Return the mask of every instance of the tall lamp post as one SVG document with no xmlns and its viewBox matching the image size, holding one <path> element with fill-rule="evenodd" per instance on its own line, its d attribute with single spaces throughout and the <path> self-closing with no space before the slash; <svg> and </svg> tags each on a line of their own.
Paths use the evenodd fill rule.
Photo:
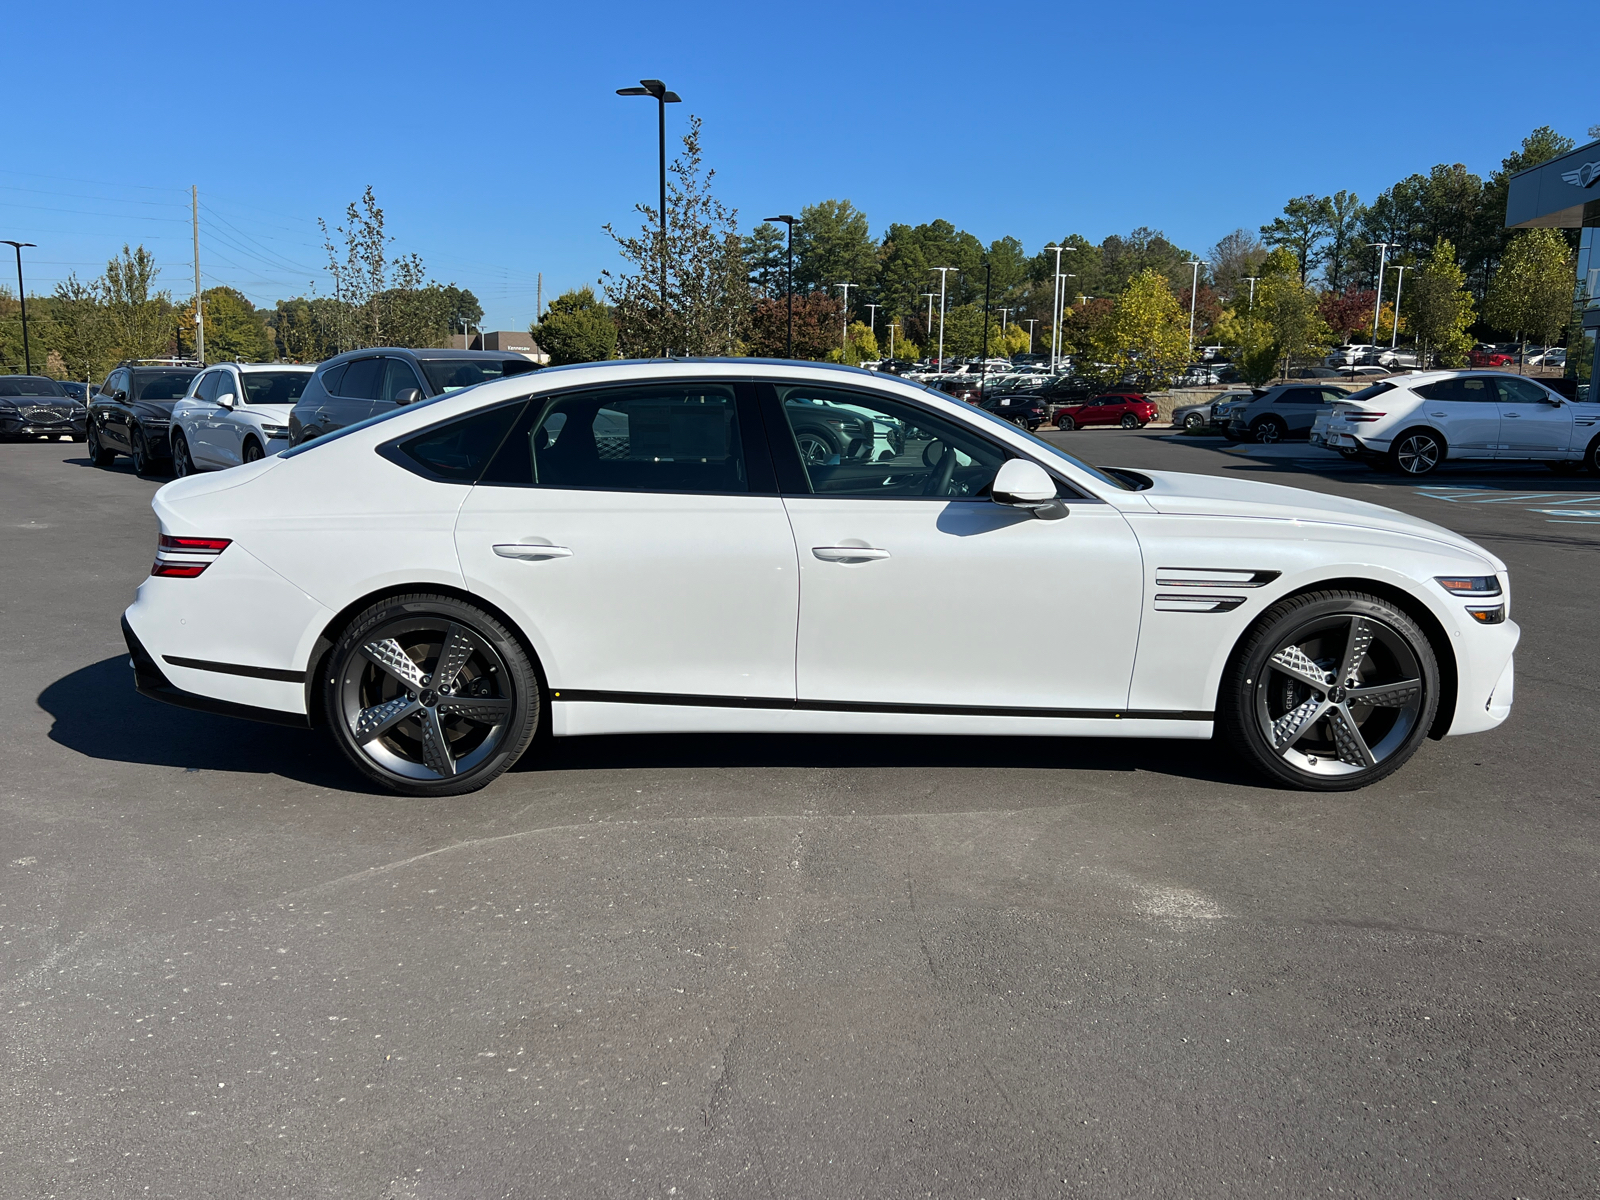
<svg viewBox="0 0 1600 1200">
<path fill-rule="evenodd" d="M 1394 314 L 1391 341 L 1391 350 L 1397 346 L 1398 322 L 1400 302 L 1403 285 L 1403 273 L 1408 268 L 1404 265 L 1397 265 L 1394 269 L 1398 272 L 1397 283 L 1394 305 Z"/>
<path fill-rule="evenodd" d="M 7 239 L 0 239 L 0 244 L 8 244 L 14 247 L 16 254 L 18 285 L 18 294 L 21 310 L 22 335 L 25 360 L 25 374 L 31 375 L 31 355 L 29 345 L 26 306 L 26 299 L 20 251 L 23 247 L 36 248 L 36 244 L 20 242 Z"/>
<path fill-rule="evenodd" d="M 928 315 L 925 327 L 930 341 L 928 348 L 931 352 L 932 347 L 931 341 L 933 333 L 932 304 L 936 294 L 931 292 L 919 294 L 924 298 L 928 300 Z M 933 358 L 931 353 L 928 356 L 931 366 Z"/>
<path fill-rule="evenodd" d="M 1381 310 L 1381 301 L 1386 269 L 1386 257 L 1388 248 L 1392 248 L 1395 244 L 1383 243 L 1371 243 L 1372 246 L 1380 249 L 1380 265 L 1377 277 L 1377 292 L 1375 303 L 1371 341 L 1375 346 Z"/>
<path fill-rule="evenodd" d="M 872 302 L 863 306 L 869 307 L 869 330 L 872 334 L 875 342 L 875 317 L 876 309 L 881 306 Z"/>
<path fill-rule="evenodd" d="M 1062 280 L 1060 270 L 1060 257 L 1064 247 L 1059 245 L 1048 245 L 1043 249 L 1055 252 L 1055 258 L 1052 305 L 1052 334 L 1050 375 L 1057 374 L 1057 347 L 1059 339 L 1059 317 L 1062 295 Z"/>
<path fill-rule="evenodd" d="M 662 80 L 640 80 L 640 87 L 617 89 L 617 94 L 624 96 L 650 96 L 658 100 L 660 207 L 660 305 L 663 357 L 668 357 L 666 324 L 667 302 L 667 218 L 666 195 L 665 126 L 664 112 L 666 103 L 681 103 L 681 97 L 666 88 Z"/>
<path fill-rule="evenodd" d="M 1024 321 L 1029 327 L 1030 346 L 1029 351 L 1030 356 L 1034 353 L 1035 335 L 1035 330 L 1034 328 L 1037 323 L 1037 319 L 1024 319 Z"/>
<path fill-rule="evenodd" d="M 953 267 L 937 267 L 930 269 L 930 273 L 937 272 L 941 273 L 938 347 L 939 355 L 939 370 L 941 374 L 945 373 L 946 367 L 943 356 L 944 328 L 946 305 L 946 286 L 948 273 L 959 270 Z"/>
<path fill-rule="evenodd" d="M 1058 329 L 1064 321 L 1064 315 L 1067 305 L 1067 297 L 1068 293 L 1066 280 L 1078 277 L 1072 273 L 1065 273 L 1061 275 L 1060 307 L 1055 319 Z M 1057 343 L 1064 351 L 1064 337 Z M 1058 358 L 1065 358 L 1064 354 L 1058 352 Z"/>
<path fill-rule="evenodd" d="M 793 359 L 793 297 L 792 282 L 793 248 L 792 242 L 793 226 L 796 220 L 794 216 L 786 214 L 767 218 L 765 220 L 781 222 L 787 226 L 788 233 L 787 246 L 786 288 L 787 300 L 787 327 L 786 358 Z"/>
<path fill-rule="evenodd" d="M 980 368 L 980 405 L 984 399 L 986 384 L 987 363 L 989 355 L 989 328 L 988 324 L 990 307 L 991 264 L 985 259 L 985 284 L 983 322 L 983 341 L 982 356 Z"/>
<path fill-rule="evenodd" d="M 843 290 L 842 303 L 843 314 L 842 321 L 841 361 L 842 363 L 847 355 L 848 345 L 848 328 L 849 322 L 848 293 L 852 287 L 857 286 L 850 282 L 842 282 L 835 285 Z"/>
<path fill-rule="evenodd" d="M 890 338 L 889 359 L 892 364 L 894 358 L 894 352 L 895 334 L 899 324 L 891 322 L 889 326 Z"/>
<path fill-rule="evenodd" d="M 1198 269 L 1201 264 L 1200 260 L 1190 260 L 1189 264 L 1193 269 L 1193 276 L 1191 290 L 1191 307 L 1189 333 L 1189 355 L 1192 362 L 1194 346 L 1194 331 L 1198 282 Z"/>
</svg>

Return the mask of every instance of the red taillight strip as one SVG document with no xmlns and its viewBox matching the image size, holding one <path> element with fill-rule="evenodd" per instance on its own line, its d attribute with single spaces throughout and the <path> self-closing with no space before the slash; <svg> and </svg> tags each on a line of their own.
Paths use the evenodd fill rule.
<svg viewBox="0 0 1600 1200">
<path fill-rule="evenodd" d="M 157 560 L 152 566 L 151 573 L 152 577 L 183 578 L 195 578 L 205 571 L 210 563 L 194 563 Z"/>
<path fill-rule="evenodd" d="M 179 537 L 163 534 L 159 537 L 158 548 L 162 550 L 193 554 L 219 554 L 231 544 L 231 539 L 190 537 Z"/>
</svg>

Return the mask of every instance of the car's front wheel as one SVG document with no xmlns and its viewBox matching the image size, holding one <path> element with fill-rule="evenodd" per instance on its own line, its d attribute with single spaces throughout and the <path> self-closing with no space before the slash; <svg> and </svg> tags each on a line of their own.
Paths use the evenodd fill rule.
<svg viewBox="0 0 1600 1200">
<path fill-rule="evenodd" d="M 1196 432 L 1202 429 L 1206 423 L 1206 419 L 1204 415 L 1200 413 L 1190 413 L 1184 418 L 1183 425 L 1184 429 L 1191 432 Z"/>
<path fill-rule="evenodd" d="M 1055 419 L 1055 425 L 1058 430 L 1065 431 L 1070 431 L 1076 429 L 1076 424 L 1072 416 L 1065 414 L 1060 414 Z"/>
<path fill-rule="evenodd" d="M 1407 614 L 1381 597 L 1350 591 L 1322 591 L 1290 597 L 1269 608 L 1244 637 L 1225 673 L 1217 711 L 1220 730 L 1246 760 L 1277 783 L 1308 790 L 1331 791 L 1359 788 L 1383 778 L 1405 764 L 1427 735 L 1439 703 L 1439 670 L 1427 636 Z"/>
<path fill-rule="evenodd" d="M 264 452 L 259 442 L 250 437 L 244 444 L 242 452 L 242 461 L 247 464 L 258 461 L 265 457 Z"/>
<path fill-rule="evenodd" d="M 1275 444 L 1283 440 L 1287 433 L 1287 427 L 1276 417 L 1268 416 L 1259 421 L 1254 428 L 1255 440 L 1262 444 Z"/>
<path fill-rule="evenodd" d="M 539 720 L 540 700 L 539 680 L 526 649 L 494 616 L 449 595 L 411 594 L 380 601 L 354 618 L 326 660 L 323 687 L 324 710 L 332 735 L 343 752 L 362 773 L 390 791 L 413 796 L 451 796 L 480 789 L 514 764 L 530 744 Z"/>
<path fill-rule="evenodd" d="M 86 453 L 92 465 L 99 467 L 109 467 L 115 459 L 115 453 L 103 447 L 100 441 L 96 427 L 91 421 L 86 430 Z"/>
</svg>

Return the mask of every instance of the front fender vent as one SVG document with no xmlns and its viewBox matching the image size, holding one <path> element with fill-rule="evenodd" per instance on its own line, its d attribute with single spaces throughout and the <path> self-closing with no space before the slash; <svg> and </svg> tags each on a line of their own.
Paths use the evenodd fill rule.
<svg viewBox="0 0 1600 1200">
<path fill-rule="evenodd" d="M 1278 578 L 1282 572 L 1274 570 L 1256 570 L 1201 568 L 1158 568 L 1156 576 L 1157 587 L 1203 588 L 1210 589 L 1252 589 L 1261 587 Z"/>
<path fill-rule="evenodd" d="M 1221 613 L 1229 612 L 1245 603 L 1247 598 L 1243 596 L 1224 596 L 1189 593 L 1185 594 L 1158 594 L 1155 598 L 1155 610 L 1166 612 Z"/>
</svg>

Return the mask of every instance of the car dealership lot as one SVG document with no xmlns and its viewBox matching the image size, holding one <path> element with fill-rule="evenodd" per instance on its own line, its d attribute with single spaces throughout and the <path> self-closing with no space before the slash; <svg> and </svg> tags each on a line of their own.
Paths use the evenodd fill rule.
<svg viewBox="0 0 1600 1200">
<path fill-rule="evenodd" d="M 5 811 L 0 837 L 0 989 L 12 1083 L 0 1108 L 0 1173 L 23 1195 L 633 1196 L 1286 1194 L 1551 1195 L 1587 1193 L 1596 1169 L 1596 842 L 1592 619 L 1600 482 L 1534 468 L 1449 467 L 1415 484 L 1297 446 L 1238 448 L 1164 433 L 1096 430 L 1047 435 L 1097 464 L 1237 474 L 1375 500 L 1456 528 L 1508 560 L 1522 635 L 1516 709 L 1498 731 L 1426 745 L 1399 774 L 1357 794 L 1277 792 L 1205 744 L 937 738 L 614 737 L 562 743 L 479 793 L 447 801 L 401 800 L 365 789 L 323 737 L 165 707 L 135 696 L 116 620 L 154 554 L 153 482 L 89 467 L 75 444 L 0 445 L 5 685 L 0 691 Z M 1061 604 L 1019 622 L 1012 597 L 994 598 L 1018 640 L 1094 637 L 1094 614 Z"/>
</svg>

